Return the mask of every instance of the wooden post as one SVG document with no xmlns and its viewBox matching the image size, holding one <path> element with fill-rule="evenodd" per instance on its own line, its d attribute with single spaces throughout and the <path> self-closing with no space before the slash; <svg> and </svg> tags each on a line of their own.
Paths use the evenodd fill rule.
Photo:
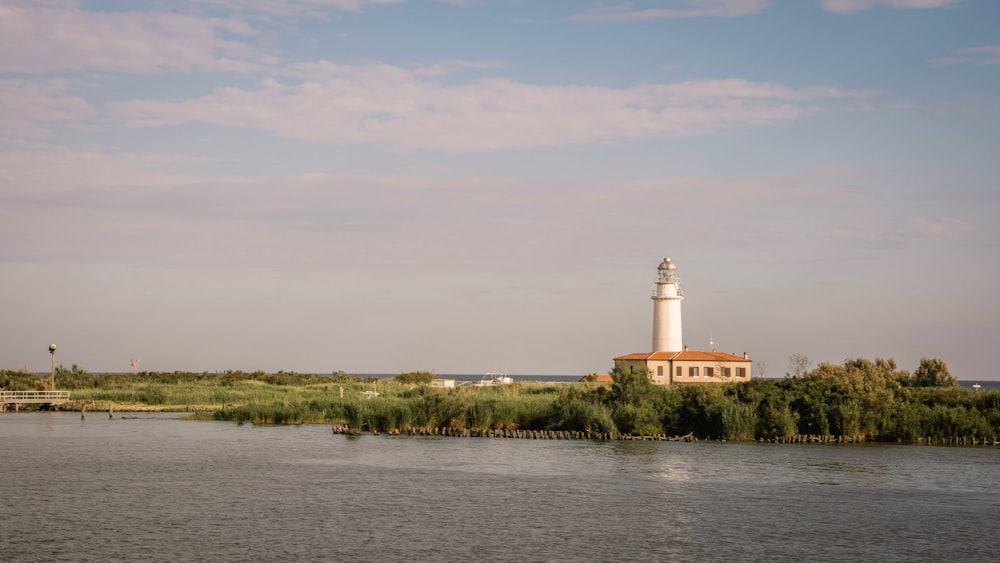
<svg viewBox="0 0 1000 563">
<path fill-rule="evenodd" d="M 108 411 L 109 419 L 112 418 L 113 418 L 113 403 L 109 402 Z"/>
</svg>

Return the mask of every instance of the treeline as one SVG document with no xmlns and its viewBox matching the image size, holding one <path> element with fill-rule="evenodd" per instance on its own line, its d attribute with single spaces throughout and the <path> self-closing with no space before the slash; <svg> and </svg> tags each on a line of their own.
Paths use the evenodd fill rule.
<svg viewBox="0 0 1000 563">
<path fill-rule="evenodd" d="M 644 374 L 626 374 L 616 369 L 608 400 L 618 431 L 639 434 L 665 432 L 669 434 L 693 434 L 700 437 L 734 440 L 777 440 L 806 435 L 819 436 L 839 436 L 867 440 L 913 442 L 927 439 L 942 440 L 957 437 L 974 437 L 995 441 L 1000 434 L 1000 392 L 977 392 L 959 387 L 942 360 L 925 358 L 913 374 L 897 368 L 893 360 L 848 359 L 841 365 L 825 363 L 799 376 L 776 381 L 760 379 L 725 385 L 695 385 L 663 388 L 650 384 Z"/>
<path fill-rule="evenodd" d="M 186 371 L 158 372 L 141 371 L 134 375 L 130 373 L 101 374 L 91 373 L 74 364 L 70 368 L 60 365 L 55 368 L 55 382 L 57 389 L 73 391 L 94 388 L 103 388 L 133 385 L 137 382 L 165 384 L 194 384 L 214 386 L 230 386 L 250 382 L 258 382 L 273 385 L 298 386 L 329 382 L 352 382 L 373 381 L 377 378 L 362 378 L 341 372 L 335 372 L 331 375 L 304 374 L 282 371 L 271 373 L 260 371 L 247 372 L 236 370 L 228 370 L 220 372 L 190 372 Z M 40 374 L 26 372 L 22 370 L 0 370 L 0 389 L 9 390 L 46 390 L 50 379 L 50 373 Z"/>
</svg>

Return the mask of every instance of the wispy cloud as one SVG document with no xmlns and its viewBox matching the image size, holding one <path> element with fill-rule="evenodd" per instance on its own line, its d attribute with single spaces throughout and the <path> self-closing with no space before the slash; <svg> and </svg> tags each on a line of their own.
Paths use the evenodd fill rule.
<svg viewBox="0 0 1000 563">
<path fill-rule="evenodd" d="M 565 266 L 603 256 L 620 255 L 621 248 L 645 245 L 652 225 L 663 233 L 662 210 L 670 208 L 677 217 L 664 234 L 692 240 L 723 242 L 730 248 L 785 243 L 788 229 L 797 229 L 786 217 L 790 209 L 824 206 L 860 197 L 833 185 L 683 176 L 661 176 L 612 183 L 569 183 L 480 175 L 303 174 L 268 177 L 200 177 L 164 173 L 159 167 L 172 156 L 63 151 L 43 153 L 34 152 L 0 153 L 0 181 L 12 188 L 0 193 L 0 240 L 19 242 L 0 246 L 0 261 L 113 263 L 139 266 L 233 268 L 274 268 L 292 271 L 335 271 L 350 263 L 351 267 L 496 267 L 495 256 L 515 257 L 537 269 L 551 268 L 554 256 Z M 954 224 L 928 222 L 911 225 L 935 236 L 936 230 L 954 231 Z M 575 220 L 553 228 L 551 216 L 570 215 Z M 830 224 L 831 216 L 810 217 L 811 224 Z M 718 229 L 722 222 L 734 228 Z"/>
<path fill-rule="evenodd" d="M 72 7 L 13 5 L 0 8 L 0 50 L 4 55 L 0 60 L 0 72 L 42 74 L 60 71 L 101 71 L 139 73 L 151 73 L 185 71 L 242 72 L 258 71 L 277 61 L 243 40 L 258 33 L 247 22 L 232 18 L 209 18 L 187 14 L 163 12 L 136 12 L 102 13 L 79 10 Z"/>
<path fill-rule="evenodd" d="M 425 76 L 430 77 L 447 75 L 458 71 L 471 69 L 476 70 L 501 69 L 507 67 L 506 63 L 499 61 L 450 60 L 415 69 L 414 73 L 419 76 Z"/>
<path fill-rule="evenodd" d="M 977 47 L 957 49 L 951 52 L 949 56 L 931 59 L 928 62 L 933 65 L 940 66 L 947 66 L 961 64 L 972 64 L 989 65 L 1000 64 L 1000 45 L 986 45 Z"/>
<path fill-rule="evenodd" d="M 933 218 L 920 216 L 899 220 L 875 220 L 834 229 L 830 233 L 830 237 L 837 241 L 865 245 L 871 244 L 893 246 L 938 243 L 955 243 L 965 239 L 975 230 L 973 225 L 960 219 L 952 217 Z"/>
<path fill-rule="evenodd" d="M 642 84 L 627 88 L 595 86 L 539 86 L 498 77 L 457 83 L 435 80 L 416 71 L 388 65 L 351 66 L 321 62 L 290 66 L 289 73 L 311 76 L 307 82 L 286 84 L 268 78 L 253 88 L 222 87 L 205 96 L 181 102 L 142 100 L 109 103 L 107 107 L 125 119 L 131 128 L 199 123 L 268 131 L 285 138 L 346 144 L 377 144 L 406 150 L 425 149 L 451 152 L 481 151 L 641 140 L 655 138 L 711 134 L 730 129 L 792 120 L 836 107 L 837 100 L 866 98 L 872 93 L 831 88 L 795 88 L 740 79 L 686 81 L 672 84 Z"/>
<path fill-rule="evenodd" d="M 963 0 L 821 0 L 821 6 L 825 11 L 841 14 L 853 14 L 879 7 L 885 7 L 909 9 L 929 9 L 942 8 L 958 4 Z"/>
<path fill-rule="evenodd" d="M 614 23 L 666 19 L 714 17 L 734 17 L 746 15 L 761 11 L 770 6 L 772 0 L 682 0 L 667 3 L 668 7 L 659 7 L 664 2 L 649 3 L 649 7 L 637 8 L 632 2 L 614 5 L 597 5 L 577 14 L 570 16 L 571 21 L 590 23 Z"/>
<path fill-rule="evenodd" d="M 250 12 L 256 12 L 276 15 L 316 17 L 332 11 L 357 12 L 368 6 L 390 4 L 399 4 L 407 0 L 193 0 L 198 4 L 222 7 L 233 11 Z"/>
<path fill-rule="evenodd" d="M 357 13 L 369 8 L 385 5 L 402 4 L 408 0 L 192 0 L 199 4 L 224 8 L 235 12 L 264 14 L 277 16 L 292 17 L 323 18 L 328 17 L 339 12 L 346 13 Z M 479 4 L 483 0 L 435 0 L 439 2 L 459 6 L 465 6 Z"/>
<path fill-rule="evenodd" d="M 68 123 L 78 123 L 96 116 L 96 111 L 86 100 L 71 93 L 72 80 L 54 79 L 41 80 L 13 79 L 0 80 L 0 139 L 19 136 L 35 138 L 46 137 L 51 133 L 51 127 L 58 125 L 64 126 Z"/>
</svg>

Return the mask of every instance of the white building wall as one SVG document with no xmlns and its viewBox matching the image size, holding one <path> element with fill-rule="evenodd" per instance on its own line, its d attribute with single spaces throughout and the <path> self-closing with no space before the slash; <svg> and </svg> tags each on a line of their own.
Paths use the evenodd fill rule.
<svg viewBox="0 0 1000 563">
<path fill-rule="evenodd" d="M 652 347 L 654 352 L 679 351 L 683 350 L 682 332 L 681 297 L 666 299 L 654 298 L 654 314 Z"/>
</svg>

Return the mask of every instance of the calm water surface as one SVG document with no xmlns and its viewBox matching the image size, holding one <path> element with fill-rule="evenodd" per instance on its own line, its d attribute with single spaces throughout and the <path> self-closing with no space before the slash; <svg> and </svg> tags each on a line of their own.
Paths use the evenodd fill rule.
<svg viewBox="0 0 1000 563">
<path fill-rule="evenodd" d="M 997 561 L 1000 550 L 1000 449 L 967 447 L 778 445 L 717 443 L 550 441 L 366 436 L 355 438 L 333 435 L 328 426 L 256 427 L 226 423 L 181 421 L 175 414 L 148 414 L 111 419 L 95 412 L 82 421 L 79 414 L 11 413 L 0 416 L 0 561 L 931 561 Z"/>
</svg>

